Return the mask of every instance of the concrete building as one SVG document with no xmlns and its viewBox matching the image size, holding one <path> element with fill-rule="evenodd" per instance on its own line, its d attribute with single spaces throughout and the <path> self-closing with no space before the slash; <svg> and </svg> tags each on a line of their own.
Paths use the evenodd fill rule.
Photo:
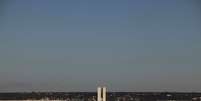
<svg viewBox="0 0 201 101">
<path fill-rule="evenodd" d="M 97 90 L 97 101 L 106 101 L 106 87 L 98 87 Z"/>
</svg>

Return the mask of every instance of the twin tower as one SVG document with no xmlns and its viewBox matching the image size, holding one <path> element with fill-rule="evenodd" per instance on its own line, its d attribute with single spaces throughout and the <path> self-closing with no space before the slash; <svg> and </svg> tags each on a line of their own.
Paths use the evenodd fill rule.
<svg viewBox="0 0 201 101">
<path fill-rule="evenodd" d="M 106 87 L 98 87 L 97 90 L 97 101 L 106 101 Z"/>
</svg>

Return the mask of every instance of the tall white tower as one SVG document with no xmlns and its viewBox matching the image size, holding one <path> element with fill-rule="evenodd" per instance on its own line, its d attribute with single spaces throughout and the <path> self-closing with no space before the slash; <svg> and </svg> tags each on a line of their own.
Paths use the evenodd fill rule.
<svg viewBox="0 0 201 101">
<path fill-rule="evenodd" d="M 106 87 L 103 87 L 102 90 L 103 94 L 102 99 L 103 97 L 103 101 L 106 101 Z"/>
<path fill-rule="evenodd" d="M 97 89 L 97 101 L 102 101 L 102 93 L 101 95 L 102 90 L 101 89 L 103 88 L 99 87 Z"/>
<path fill-rule="evenodd" d="M 98 87 L 97 90 L 97 101 L 106 101 L 106 87 Z"/>
</svg>

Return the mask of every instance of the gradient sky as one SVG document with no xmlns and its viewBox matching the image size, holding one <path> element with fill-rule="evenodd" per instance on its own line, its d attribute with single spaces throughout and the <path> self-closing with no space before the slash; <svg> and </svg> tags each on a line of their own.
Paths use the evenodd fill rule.
<svg viewBox="0 0 201 101">
<path fill-rule="evenodd" d="M 201 13 L 201 2 L 198 0 L 1 0 L 0 9 L 0 92 L 9 91 L 96 91 L 97 85 L 106 85 L 110 91 L 201 91 Z"/>
</svg>

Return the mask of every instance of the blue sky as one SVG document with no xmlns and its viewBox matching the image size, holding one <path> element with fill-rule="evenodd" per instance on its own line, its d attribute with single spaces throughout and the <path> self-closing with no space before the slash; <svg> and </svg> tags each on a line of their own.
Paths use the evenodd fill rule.
<svg viewBox="0 0 201 101">
<path fill-rule="evenodd" d="M 98 0 L 36 0 L 6 0 L 1 2 L 0 20 L 0 91 L 95 91 L 98 85 L 106 85 L 112 91 L 200 91 L 201 77 L 201 25 L 200 2 L 197 0 L 192 1 L 190 0 Z"/>
</svg>

